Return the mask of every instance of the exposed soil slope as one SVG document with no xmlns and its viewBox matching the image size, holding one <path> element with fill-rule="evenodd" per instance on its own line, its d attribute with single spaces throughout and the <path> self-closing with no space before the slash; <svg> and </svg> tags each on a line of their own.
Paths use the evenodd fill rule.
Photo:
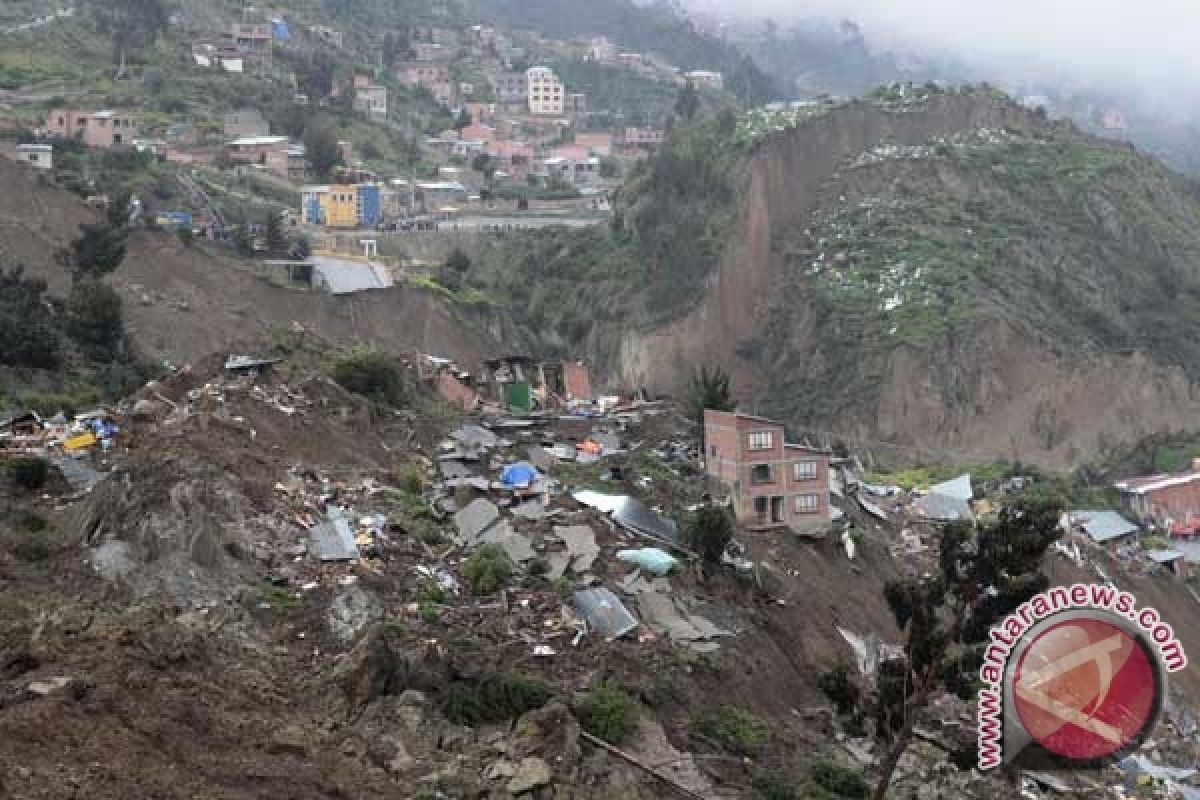
<svg viewBox="0 0 1200 800">
<path fill-rule="evenodd" d="M 1090 138 L 1065 125 L 1051 124 L 992 92 L 936 93 L 897 109 L 861 101 L 814 116 L 759 142 L 743 168 L 738 226 L 699 306 L 674 323 L 648 333 L 632 325 L 610 335 L 620 341 L 613 366 L 622 379 L 671 390 L 693 364 L 719 362 L 731 369 L 746 403 L 805 428 L 983 458 L 1015 457 L 1058 467 L 1152 432 L 1185 429 L 1200 409 L 1199 321 L 1192 300 L 1200 289 L 1200 203 L 1196 185 L 1125 145 Z"/>
<path fill-rule="evenodd" d="M 485 332 L 483 321 L 453 307 L 427 291 L 401 287 L 369 293 L 340 296 L 280 289 L 258 276 L 252 264 L 231 257 L 226 250 L 204 246 L 186 248 L 172 235 L 139 232 L 130 239 L 127 259 L 109 279 L 124 298 L 127 323 L 138 349 L 151 360 L 185 364 L 240 342 L 264 340 L 271 329 L 297 323 L 329 340 L 345 344 L 361 341 L 392 351 L 420 348 L 471 363 L 492 349 L 493 339 Z M 93 221 L 96 213 L 75 196 L 48 183 L 13 162 L 0 158 L 0 185 L 7 187 L 0 199 L 0 263 L 25 264 L 32 273 L 46 278 L 55 294 L 65 294 L 69 277 L 54 261 L 54 251 L 75 237 L 79 223 Z"/>
</svg>

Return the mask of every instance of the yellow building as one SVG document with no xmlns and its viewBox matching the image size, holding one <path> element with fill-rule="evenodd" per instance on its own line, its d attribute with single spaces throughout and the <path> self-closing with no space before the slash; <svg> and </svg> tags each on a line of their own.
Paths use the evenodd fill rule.
<svg viewBox="0 0 1200 800">
<path fill-rule="evenodd" d="M 323 220 L 326 227 L 335 228 L 357 228 L 359 223 L 357 208 L 357 188 L 353 185 L 333 185 L 318 196 L 321 207 Z"/>
</svg>

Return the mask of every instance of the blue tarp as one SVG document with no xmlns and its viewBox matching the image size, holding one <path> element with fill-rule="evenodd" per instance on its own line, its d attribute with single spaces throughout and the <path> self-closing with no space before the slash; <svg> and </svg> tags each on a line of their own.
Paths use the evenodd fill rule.
<svg viewBox="0 0 1200 800">
<path fill-rule="evenodd" d="M 282 41 L 286 41 L 290 39 L 290 33 L 288 23 L 282 18 L 271 19 L 271 27 L 274 38 Z"/>
<path fill-rule="evenodd" d="M 507 487 L 528 487 L 538 478 L 538 471 L 531 465 L 524 462 L 518 462 L 505 467 L 501 474 L 501 482 Z"/>
</svg>

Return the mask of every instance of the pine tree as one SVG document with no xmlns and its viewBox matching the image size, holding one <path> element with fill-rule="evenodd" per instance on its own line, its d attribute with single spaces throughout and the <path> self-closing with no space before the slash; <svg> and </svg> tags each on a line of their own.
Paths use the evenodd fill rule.
<svg viewBox="0 0 1200 800">
<path fill-rule="evenodd" d="M 693 372 L 689 385 L 687 399 L 690 417 L 703 427 L 705 409 L 723 411 L 733 411 L 737 406 L 732 396 L 730 375 L 720 367 L 709 368 L 703 367 L 698 371 Z"/>
<path fill-rule="evenodd" d="M 990 628 L 1029 599 L 1050 585 L 1040 568 L 1047 550 L 1058 538 L 1061 504 L 1057 498 L 1025 498 L 1015 506 L 1003 509 L 995 520 L 978 526 L 966 523 L 948 525 L 942 535 L 938 573 L 925 579 L 889 582 L 883 592 L 899 628 L 906 632 L 905 656 L 879 666 L 875 707 L 878 735 L 888 748 L 873 797 L 883 800 L 898 762 L 912 740 L 915 719 L 939 689 L 969 700 L 975 686 Z"/>
<path fill-rule="evenodd" d="M 279 213 L 269 213 L 266 220 L 266 242 L 268 251 L 273 254 L 280 254 L 287 248 L 287 242 L 283 228 L 282 215 Z"/>
</svg>

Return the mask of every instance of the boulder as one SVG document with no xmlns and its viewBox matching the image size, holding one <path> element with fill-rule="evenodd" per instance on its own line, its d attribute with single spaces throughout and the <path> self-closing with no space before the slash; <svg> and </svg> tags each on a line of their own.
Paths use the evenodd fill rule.
<svg viewBox="0 0 1200 800">
<path fill-rule="evenodd" d="M 542 758 L 524 758 L 517 767 L 514 775 L 507 785 L 508 791 L 515 796 L 529 792 L 549 784 L 552 778 L 552 772 L 548 764 Z"/>
</svg>

